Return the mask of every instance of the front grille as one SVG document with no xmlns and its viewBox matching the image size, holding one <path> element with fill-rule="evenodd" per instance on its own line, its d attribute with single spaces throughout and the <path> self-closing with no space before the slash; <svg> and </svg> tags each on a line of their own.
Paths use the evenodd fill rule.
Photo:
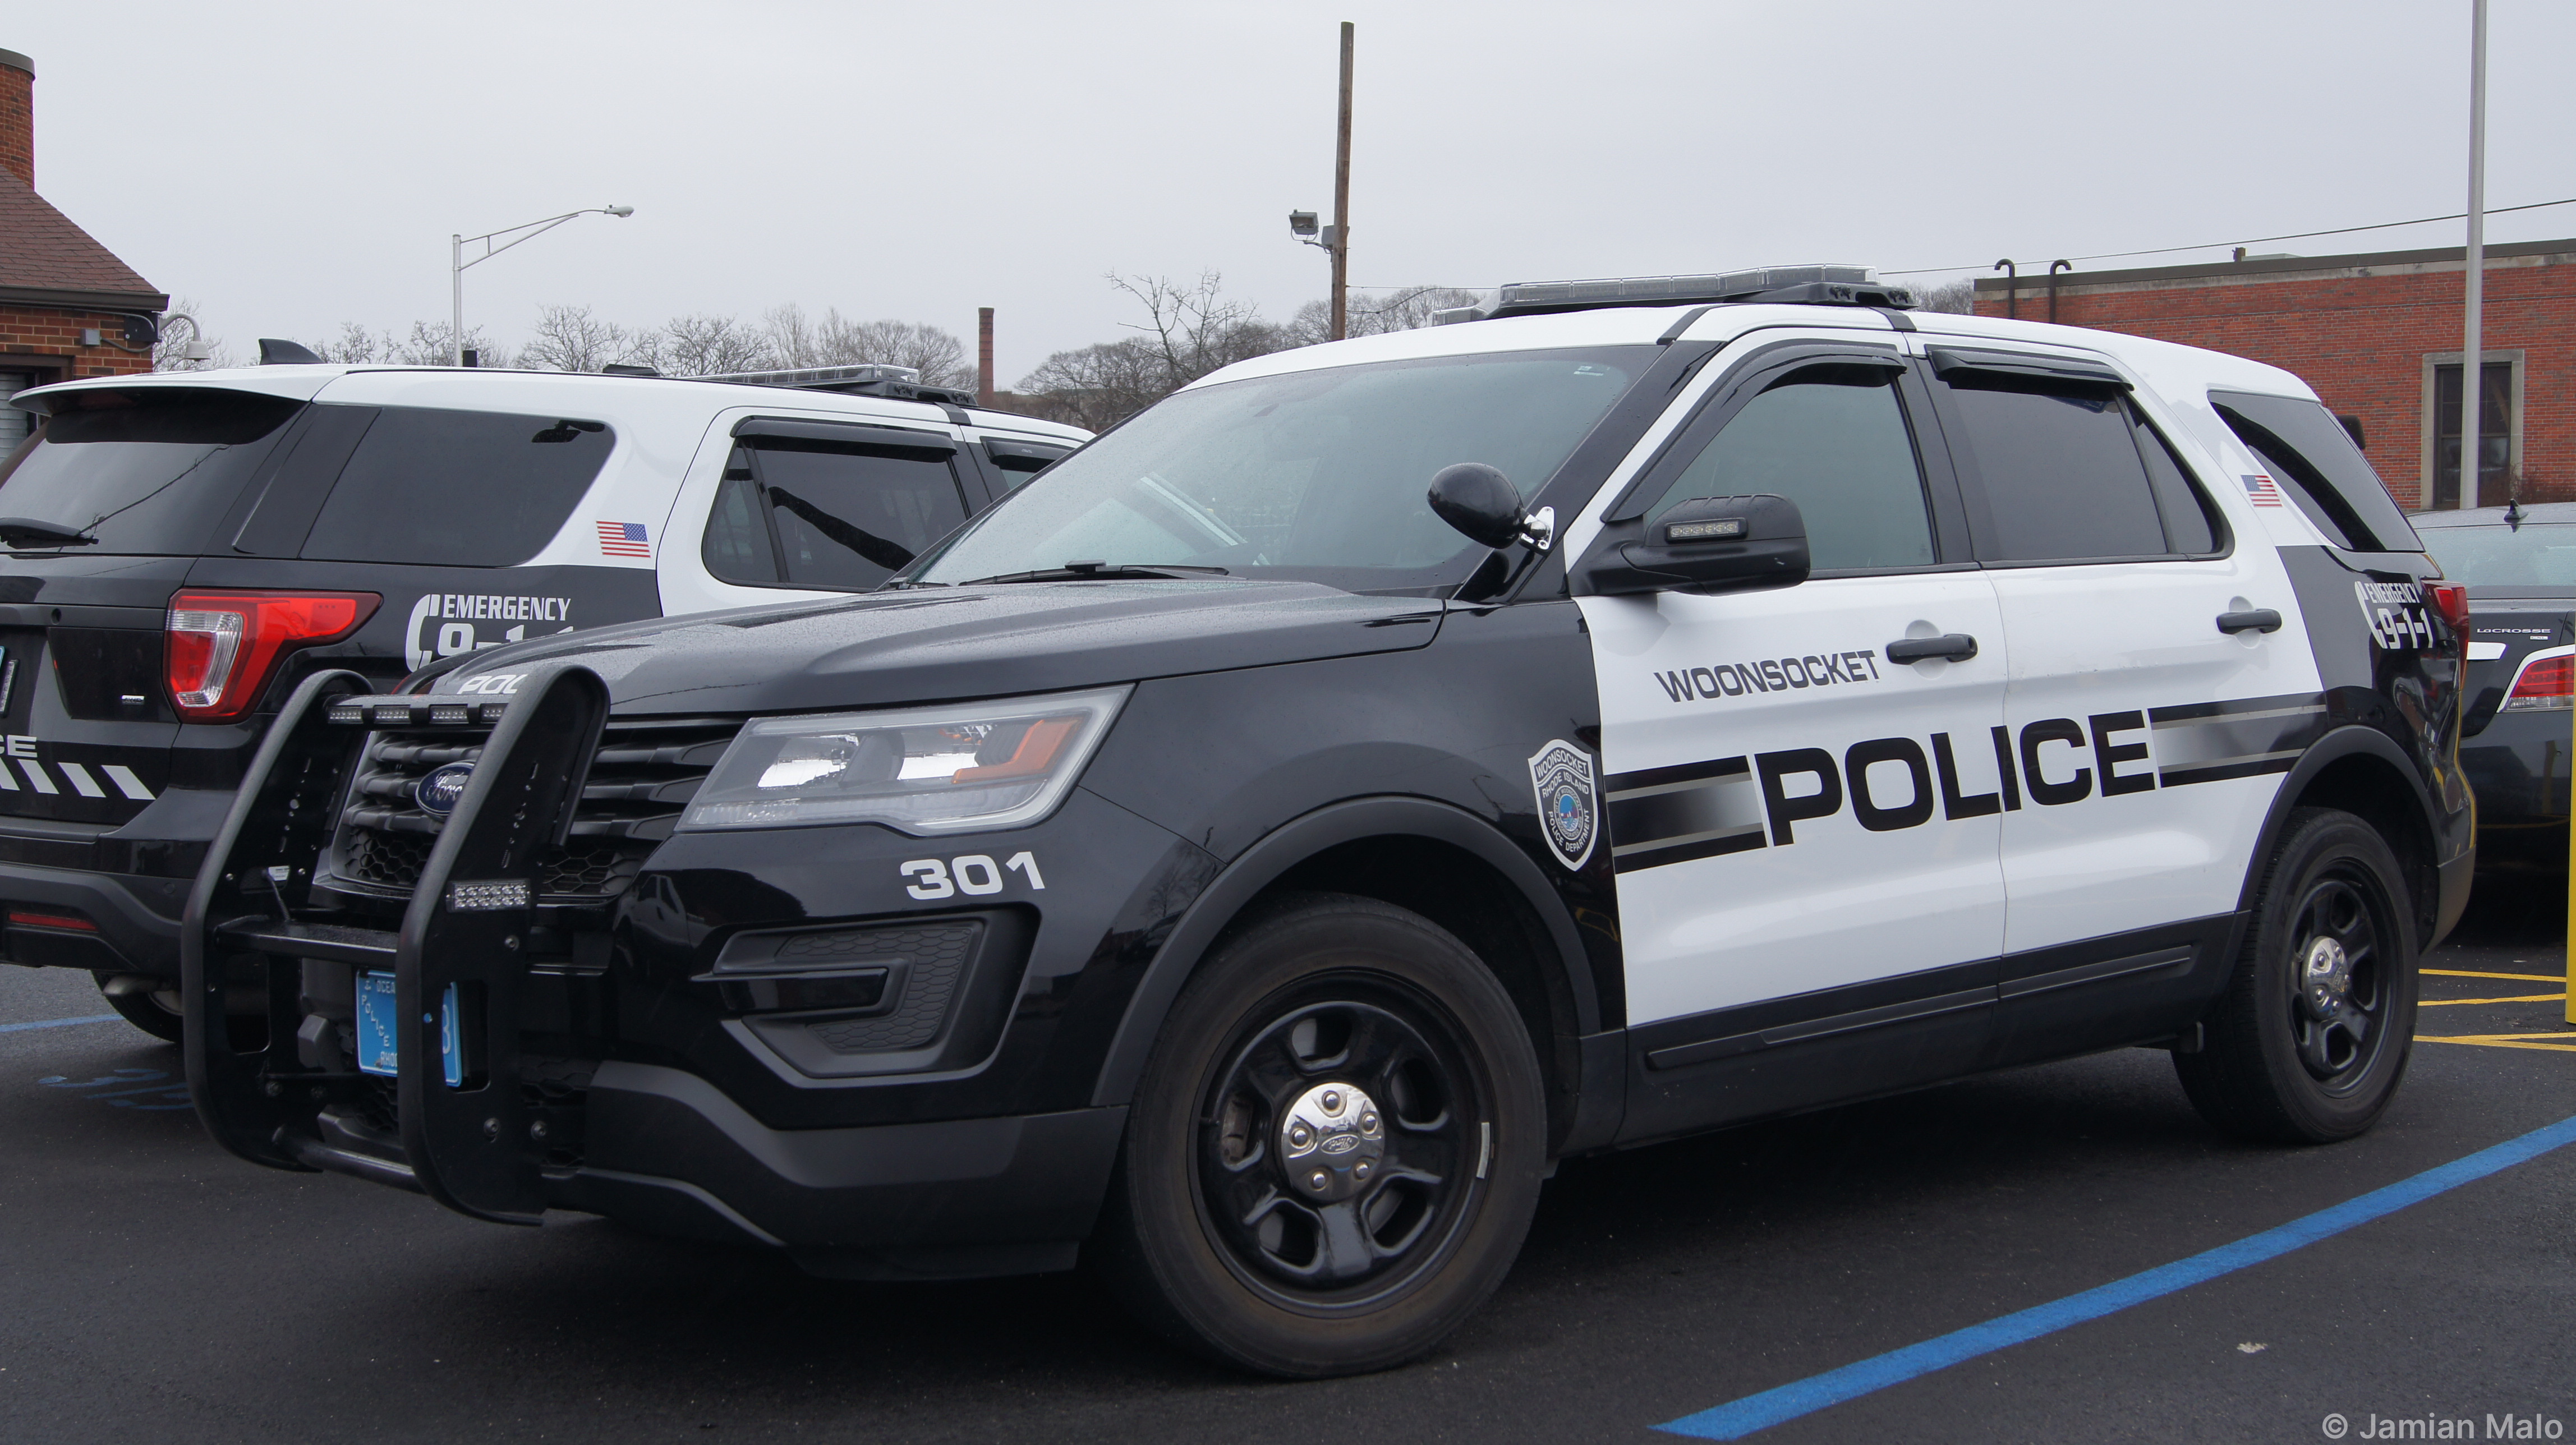
<svg viewBox="0 0 2576 1445">
<path fill-rule="evenodd" d="M 654 848 L 670 835 L 681 813 L 740 726 L 736 720 L 624 721 L 611 719 L 595 758 L 566 844 L 540 859 L 537 886 L 540 898 L 560 902 L 595 902 L 615 898 L 627 889 Z M 480 758 L 480 736 L 453 730 L 391 730 L 370 732 L 349 785 L 328 858 L 330 875 L 339 886 L 363 893 L 407 896 L 416 886 L 445 819 L 420 808 L 414 791 L 420 780 L 439 767 Z"/>
</svg>

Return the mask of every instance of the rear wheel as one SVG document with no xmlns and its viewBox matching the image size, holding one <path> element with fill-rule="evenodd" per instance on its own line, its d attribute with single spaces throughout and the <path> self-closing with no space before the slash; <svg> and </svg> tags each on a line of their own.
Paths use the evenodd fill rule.
<svg viewBox="0 0 2576 1445">
<path fill-rule="evenodd" d="M 1537 1059 L 1514 1003 L 1482 963 L 1454 937 L 1415 914 L 1356 896 L 1306 895 L 1268 914 L 1213 957 L 1177 1000 L 1141 1081 L 1098 1242 L 1109 1280 L 1140 1317 L 1183 1345 L 1241 1367 L 1300 1378 L 1387 1368 L 1430 1349 L 1451 1332 L 1498 1286 L 1521 1245 L 1537 1200 L 1544 1153 L 1544 1102 Z"/>
<path fill-rule="evenodd" d="M 110 991 L 111 980 L 103 977 L 98 980 L 103 997 L 116 1012 L 135 1027 L 161 1041 L 174 1044 L 183 1042 L 183 1017 L 180 1010 L 181 999 L 175 988 L 149 992 L 135 991 Z"/>
<path fill-rule="evenodd" d="M 2373 1125 L 2393 1096 L 2410 1056 L 2418 987 L 2415 927 L 2398 861 L 2378 833 L 2358 817 L 2333 809 L 2294 811 L 2268 870 L 2228 993 L 2206 1021 L 2202 1051 L 2174 1056 L 2185 1091 L 2209 1123 L 2242 1137 L 2281 1142 L 2328 1143 L 2360 1134 Z"/>
</svg>

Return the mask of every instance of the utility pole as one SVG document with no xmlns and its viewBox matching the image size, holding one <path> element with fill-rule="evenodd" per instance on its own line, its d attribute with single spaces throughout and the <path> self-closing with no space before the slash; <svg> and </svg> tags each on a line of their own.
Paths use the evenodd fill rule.
<svg viewBox="0 0 2576 1445">
<path fill-rule="evenodd" d="M 2485 131 L 2487 0 L 2471 0 L 2472 32 L 2469 185 L 2464 277 L 2464 346 L 2461 379 L 2462 390 L 2460 483 L 2455 505 L 2463 510 L 2477 506 L 2482 457 L 2481 410 L 2483 369 L 2482 340 L 2484 149 Z"/>
<path fill-rule="evenodd" d="M 1347 310 L 1350 166 L 1354 44 L 1355 26 L 1346 20 L 1340 27 L 1340 73 L 1334 209 L 1334 233 L 1331 254 L 1330 340 L 1341 340 L 1347 336 Z M 2476 0 L 2483 16 L 2484 0 Z"/>
<path fill-rule="evenodd" d="M 994 327 L 995 310 L 991 307 L 981 307 L 979 311 L 979 328 L 977 390 L 978 406 L 989 409 L 993 406 L 995 394 Z"/>
</svg>

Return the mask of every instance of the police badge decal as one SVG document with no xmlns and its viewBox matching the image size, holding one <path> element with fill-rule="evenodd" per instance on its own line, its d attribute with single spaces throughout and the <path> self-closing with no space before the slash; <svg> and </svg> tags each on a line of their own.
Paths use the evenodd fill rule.
<svg viewBox="0 0 2576 1445">
<path fill-rule="evenodd" d="M 1550 846 L 1567 869 L 1578 872 L 1588 859 L 1596 838 L 1598 810 L 1596 802 L 1594 769 L 1588 753 L 1562 740 L 1552 740 L 1528 761 L 1541 820 Z"/>
</svg>

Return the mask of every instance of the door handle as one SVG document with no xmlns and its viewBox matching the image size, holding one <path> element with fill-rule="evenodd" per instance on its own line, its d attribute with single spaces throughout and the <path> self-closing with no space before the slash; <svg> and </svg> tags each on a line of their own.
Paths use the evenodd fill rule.
<svg viewBox="0 0 2576 1445">
<path fill-rule="evenodd" d="M 1926 660 L 1967 661 L 1978 654 L 1978 642 L 1971 634 L 1946 634 L 1937 637 L 1900 639 L 1886 644 L 1885 655 L 1891 663 L 1909 663 Z"/>
<path fill-rule="evenodd" d="M 2283 624 L 2281 613 L 2272 609 L 2250 609 L 2219 614 L 2216 619 L 2217 629 L 2223 634 L 2231 635 L 2247 631 L 2269 633 L 2278 630 Z"/>
</svg>

